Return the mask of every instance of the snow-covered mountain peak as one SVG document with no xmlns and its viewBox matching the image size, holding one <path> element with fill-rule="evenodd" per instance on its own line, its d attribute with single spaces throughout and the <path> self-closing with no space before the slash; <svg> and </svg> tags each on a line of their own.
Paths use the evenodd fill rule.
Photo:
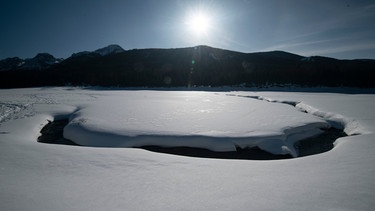
<svg viewBox="0 0 375 211">
<path fill-rule="evenodd" d="M 43 70 L 49 68 L 49 67 L 62 61 L 63 59 L 56 58 L 52 55 L 48 53 L 40 53 L 33 57 L 34 58 L 21 59 L 17 57 L 9 58 L 0 61 L 0 71 L 19 70 Z"/>
<path fill-rule="evenodd" d="M 31 59 L 41 62 L 48 64 L 52 64 L 51 65 L 59 62 L 61 60 L 54 57 L 54 56 L 48 53 L 41 53 L 37 54 L 34 58 Z"/>
<path fill-rule="evenodd" d="M 111 45 L 110 45 L 106 47 L 95 50 L 94 52 L 100 54 L 102 56 L 113 54 L 120 53 L 125 51 L 122 47 L 118 45 L 113 44 Z"/>
<path fill-rule="evenodd" d="M 24 62 L 24 60 L 23 60 L 18 57 L 14 57 L 10 58 L 7 58 L 3 60 L 0 60 L 0 71 L 7 71 L 15 69 L 22 65 Z"/>
<path fill-rule="evenodd" d="M 39 53 L 33 58 L 29 59 L 25 59 L 24 62 L 20 68 L 21 69 L 34 69 L 41 70 L 49 68 L 50 66 L 58 63 L 62 61 L 62 59 L 55 58 L 54 56 L 48 53 Z"/>
<path fill-rule="evenodd" d="M 118 45 L 113 44 L 96 50 L 94 51 L 84 51 L 72 54 L 72 57 L 89 56 L 99 56 L 97 55 L 104 56 L 119 53 L 126 51 L 122 48 L 122 47 Z"/>
</svg>

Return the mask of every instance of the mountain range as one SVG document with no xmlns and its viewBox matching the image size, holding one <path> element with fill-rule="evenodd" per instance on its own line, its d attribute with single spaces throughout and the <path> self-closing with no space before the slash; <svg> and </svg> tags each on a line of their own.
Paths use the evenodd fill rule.
<svg viewBox="0 0 375 211">
<path fill-rule="evenodd" d="M 38 53 L 34 58 L 22 59 L 18 57 L 7 58 L 0 61 L 0 71 L 21 70 L 42 70 L 50 68 L 52 65 L 57 64 L 65 60 L 61 58 L 56 58 L 48 53 Z M 97 55 L 104 56 L 112 54 L 124 52 L 124 49 L 118 45 L 109 45 L 109 46 L 102 48 L 96 50 L 91 52 L 89 51 L 85 51 L 77 53 L 73 53 L 71 57 L 77 57 L 91 55 Z"/>
<path fill-rule="evenodd" d="M 21 59 L 17 57 L 0 60 L 0 88 L 30 87 L 39 86 L 85 85 L 116 86 L 124 87 L 137 86 L 159 87 L 178 86 L 213 86 L 236 85 L 255 86 L 278 85 L 287 86 L 291 84 L 303 86 L 342 86 L 366 88 L 375 86 L 372 76 L 375 71 L 375 60 L 364 59 L 344 60 L 318 56 L 306 57 L 286 52 L 280 51 L 249 53 L 244 53 L 204 46 L 170 49 L 139 49 L 125 50 L 118 45 L 110 45 L 94 51 L 85 51 L 73 54 L 69 58 L 63 59 L 56 58 L 47 53 L 41 53 L 30 59 Z"/>
</svg>

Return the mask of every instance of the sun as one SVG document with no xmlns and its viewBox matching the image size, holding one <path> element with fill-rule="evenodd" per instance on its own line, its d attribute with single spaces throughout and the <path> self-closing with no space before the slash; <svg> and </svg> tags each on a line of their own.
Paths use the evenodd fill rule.
<svg viewBox="0 0 375 211">
<path fill-rule="evenodd" d="M 188 30 L 194 35 L 198 36 L 207 35 L 212 25 L 210 17 L 207 13 L 204 13 L 200 11 L 201 12 L 192 12 L 192 13 L 188 15 L 186 22 Z"/>
<path fill-rule="evenodd" d="M 178 19 L 178 39 L 186 43 L 189 43 L 189 45 L 214 45 L 215 42 L 218 42 L 218 37 L 222 35 L 223 24 L 222 22 L 223 18 L 220 11 L 216 7 L 214 2 L 205 4 L 203 1 L 199 1 L 199 4 L 185 3 L 187 4 L 182 5 L 182 9 L 180 14 L 182 14 L 181 18 Z M 194 2 L 192 1 L 185 1 L 188 2 Z"/>
</svg>

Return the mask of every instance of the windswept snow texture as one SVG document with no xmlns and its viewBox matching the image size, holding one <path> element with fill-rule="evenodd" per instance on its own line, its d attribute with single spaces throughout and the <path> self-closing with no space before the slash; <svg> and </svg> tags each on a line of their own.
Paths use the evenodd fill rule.
<svg viewBox="0 0 375 211">
<path fill-rule="evenodd" d="M 373 210 L 375 203 L 375 153 L 375 114 L 373 110 L 375 103 L 375 95 L 369 94 L 298 93 L 286 92 L 227 92 L 87 90 L 86 89 L 66 88 L 18 89 L 0 90 L 1 119 L 0 126 L 0 210 L 7 210 Z M 331 126 L 343 128 L 350 136 L 338 139 L 333 150 L 317 155 L 293 159 L 272 161 L 234 160 L 195 158 L 163 154 L 132 148 L 113 148 L 112 146 L 132 146 L 158 142 L 166 146 L 188 144 L 194 146 L 204 146 L 217 151 L 231 150 L 234 143 L 245 146 L 255 144 L 275 153 L 292 153 L 290 146 L 297 139 L 318 133 L 320 127 Z M 107 147 L 81 147 L 62 145 L 41 144 L 36 141 L 41 129 L 51 120 L 68 118 L 72 121 L 65 129 L 65 137 L 89 146 L 111 146 Z"/>
</svg>

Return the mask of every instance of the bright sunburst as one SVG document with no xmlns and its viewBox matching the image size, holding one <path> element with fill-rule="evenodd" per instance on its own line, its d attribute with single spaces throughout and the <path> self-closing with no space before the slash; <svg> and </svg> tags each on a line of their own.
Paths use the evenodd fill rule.
<svg viewBox="0 0 375 211">
<path fill-rule="evenodd" d="M 183 15 L 178 23 L 181 24 L 179 30 L 179 39 L 185 43 L 188 43 L 188 45 L 217 45 L 218 42 L 223 43 L 223 40 L 219 40 L 224 33 L 225 36 L 225 32 L 223 32 L 223 25 L 221 21 L 224 20 L 221 10 L 215 5 L 215 1 L 206 1 L 199 0 L 195 1 L 183 1 L 186 3 L 182 5 L 183 12 L 182 13 Z"/>
<path fill-rule="evenodd" d="M 208 34 L 211 27 L 212 27 L 210 17 L 208 14 L 201 11 L 197 12 L 198 11 L 194 12 L 191 12 L 188 16 L 186 22 L 188 29 L 192 34 L 197 36 L 206 35 Z"/>
</svg>

